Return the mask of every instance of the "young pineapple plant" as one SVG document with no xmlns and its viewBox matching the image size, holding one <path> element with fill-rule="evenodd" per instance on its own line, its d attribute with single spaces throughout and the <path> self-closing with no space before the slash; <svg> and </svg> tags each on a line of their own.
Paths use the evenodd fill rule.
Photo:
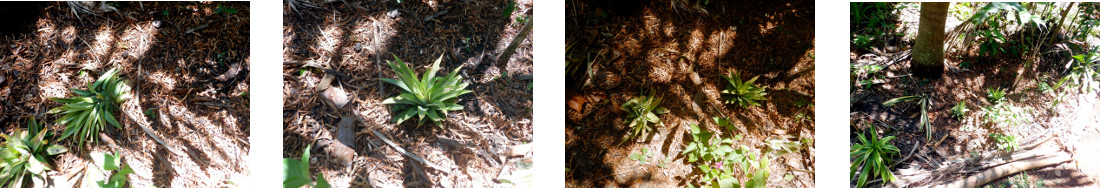
<svg viewBox="0 0 1100 188">
<path fill-rule="evenodd" d="M 47 113 L 54 114 L 59 114 L 64 115 L 58 120 L 58 124 L 65 126 L 64 132 L 59 140 L 63 140 L 69 137 L 76 137 L 78 144 L 83 145 L 84 141 L 89 140 L 94 142 L 97 135 L 101 131 L 109 124 L 121 129 L 121 126 L 113 113 L 118 110 L 118 105 L 126 101 L 132 97 L 131 90 L 128 81 L 119 78 L 117 69 L 113 68 L 103 74 L 95 81 L 88 86 L 87 90 L 83 90 L 74 88 L 70 90 L 77 95 L 69 98 L 50 98 L 50 100 L 64 104 L 63 106 L 51 109 Z"/>
<path fill-rule="evenodd" d="M 871 130 L 870 138 L 861 133 L 857 136 L 860 142 L 850 148 L 850 156 L 857 159 L 851 164 L 849 177 L 855 177 L 857 171 L 861 171 L 857 180 L 857 187 L 865 187 L 868 180 L 873 180 L 875 176 L 881 177 L 884 183 L 888 183 L 897 180 L 888 167 L 892 156 L 896 156 L 900 153 L 899 149 L 889 142 L 896 138 L 893 136 L 888 136 L 884 138 L 879 138 L 876 131 Z M 859 170 L 862 166 L 862 171 Z"/>
<path fill-rule="evenodd" d="M 736 104 L 743 107 L 756 106 L 760 105 L 758 101 L 767 99 L 763 97 L 767 94 L 765 91 L 766 87 L 761 87 L 757 86 L 753 83 L 759 76 L 754 77 L 748 80 L 743 82 L 740 75 L 736 73 L 730 73 L 729 76 L 722 75 L 729 83 L 725 89 L 721 91 L 723 101 L 728 104 Z"/>
<path fill-rule="evenodd" d="M 987 100 L 991 103 L 995 104 L 999 104 L 1003 102 L 1006 95 L 1006 93 L 1005 89 L 998 89 L 988 88 L 987 91 Z"/>
<path fill-rule="evenodd" d="M 8 187 L 23 187 L 28 184 L 25 180 L 29 179 L 37 185 L 44 185 L 47 177 L 46 172 L 52 170 L 46 157 L 56 155 L 67 151 L 66 147 L 52 144 L 47 138 L 53 137 L 49 131 L 44 130 L 44 125 L 38 124 L 36 120 L 32 117 L 28 124 L 28 131 L 16 130 L 10 135 L 0 134 L 5 141 L 0 148 L 0 171 L 0 185 L 8 185 Z"/>
<path fill-rule="evenodd" d="M 968 108 L 965 101 L 960 101 L 956 103 L 956 104 L 952 109 L 951 107 L 951 112 L 953 116 L 960 120 L 964 120 L 963 119 L 970 110 Z"/>
<path fill-rule="evenodd" d="M 393 105 L 397 115 L 393 116 L 393 121 L 398 124 L 414 117 L 418 119 L 417 126 L 422 125 L 425 121 L 430 121 L 442 127 L 442 123 L 449 111 L 458 111 L 463 110 L 463 106 L 458 104 L 458 96 L 472 92 L 464 89 L 470 84 L 461 81 L 462 77 L 457 74 L 461 68 L 457 68 L 447 75 L 442 77 L 435 76 L 442 58 L 442 54 L 432 65 L 427 72 L 418 79 L 418 75 L 399 58 L 395 57 L 395 61 L 387 61 L 388 66 L 398 75 L 397 79 L 382 78 L 382 80 L 397 86 L 404 91 L 397 96 L 385 99 L 382 104 Z"/>
<path fill-rule="evenodd" d="M 632 134 L 629 138 L 633 138 L 646 133 L 652 130 L 651 124 L 663 124 L 658 116 L 656 115 L 668 113 L 669 109 L 659 106 L 662 101 L 661 97 L 652 96 L 652 90 L 649 95 L 644 94 L 638 97 L 629 100 L 625 103 L 621 105 L 621 110 L 628 112 L 627 121 L 623 123 L 628 124 L 632 130 Z"/>
</svg>

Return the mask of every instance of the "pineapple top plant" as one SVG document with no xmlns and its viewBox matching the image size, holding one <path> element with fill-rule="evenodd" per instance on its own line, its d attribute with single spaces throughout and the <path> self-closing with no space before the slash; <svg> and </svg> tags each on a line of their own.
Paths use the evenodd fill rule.
<svg viewBox="0 0 1100 188">
<path fill-rule="evenodd" d="M 122 129 L 119 123 L 113 114 L 118 109 L 118 105 L 126 101 L 132 97 L 131 90 L 128 81 L 118 78 L 118 69 L 112 68 L 103 74 L 95 81 L 89 84 L 87 90 L 75 89 L 77 88 L 69 89 L 76 95 L 69 98 L 50 98 L 50 100 L 64 104 L 63 106 L 51 109 L 47 113 L 54 114 L 62 114 L 63 116 L 58 120 L 58 124 L 65 126 L 64 132 L 59 140 L 63 140 L 69 137 L 75 137 L 80 145 L 83 145 L 84 141 L 89 140 L 95 141 L 95 136 L 109 124 L 113 125 L 117 128 Z"/>
<path fill-rule="evenodd" d="M 397 115 L 393 116 L 393 121 L 399 124 L 414 117 L 418 117 L 418 125 L 422 125 L 426 119 L 442 127 L 442 122 L 449 111 L 463 110 L 463 106 L 457 103 L 457 96 L 472 92 L 464 89 L 470 84 L 461 81 L 462 77 L 457 74 L 461 68 L 457 68 L 447 75 L 442 77 L 435 76 L 442 58 L 442 54 L 432 65 L 427 72 L 418 79 L 418 75 L 399 58 L 395 57 L 395 61 L 387 61 L 388 66 L 397 74 L 398 79 L 382 78 L 382 80 L 397 86 L 404 91 L 397 96 L 384 99 L 383 104 L 392 105 Z"/>
<path fill-rule="evenodd" d="M 766 87 L 761 87 L 757 86 L 753 83 L 759 76 L 754 77 L 746 81 L 742 81 L 741 76 L 736 73 L 731 73 L 728 76 L 724 75 L 723 76 L 729 83 L 725 89 L 721 91 L 723 101 L 728 104 L 736 104 L 743 107 L 756 106 L 760 105 L 758 101 L 767 99 L 763 97 L 767 94 L 765 91 Z"/>
<path fill-rule="evenodd" d="M 0 134 L 5 141 L 0 148 L 0 181 L 0 185 L 8 185 L 8 187 L 24 187 L 26 179 L 30 178 L 35 184 L 44 185 L 46 181 L 46 171 L 52 170 L 46 157 L 68 152 L 66 147 L 52 144 L 47 138 L 53 137 L 49 131 L 44 130 L 44 126 L 40 124 L 32 117 L 28 124 L 28 131 L 16 130 L 10 135 Z"/>
<path fill-rule="evenodd" d="M 998 104 L 1002 103 L 1005 96 L 1006 96 L 1006 92 L 1005 89 L 997 88 L 999 89 L 988 88 L 987 91 L 987 100 L 991 103 Z"/>
<path fill-rule="evenodd" d="M 621 105 L 621 110 L 628 112 L 627 121 L 623 124 L 628 124 L 632 129 L 632 133 L 629 139 L 646 133 L 653 129 L 648 124 L 662 124 L 659 117 L 657 115 L 671 112 L 666 108 L 659 106 L 663 98 L 644 94 L 640 96 L 629 100 L 625 103 Z"/>
<path fill-rule="evenodd" d="M 854 177 L 856 173 L 862 165 L 862 170 L 858 178 L 857 187 L 862 187 L 866 186 L 867 181 L 872 179 L 876 176 L 881 177 L 885 183 L 895 181 L 896 177 L 891 172 L 887 165 L 892 156 L 899 154 L 900 150 L 889 142 L 896 138 L 893 136 L 888 136 L 884 138 L 879 138 L 876 131 L 872 130 L 869 138 L 865 134 L 859 133 L 858 138 L 860 143 L 856 144 L 850 148 L 850 156 L 857 159 L 851 164 L 849 177 Z"/>
</svg>

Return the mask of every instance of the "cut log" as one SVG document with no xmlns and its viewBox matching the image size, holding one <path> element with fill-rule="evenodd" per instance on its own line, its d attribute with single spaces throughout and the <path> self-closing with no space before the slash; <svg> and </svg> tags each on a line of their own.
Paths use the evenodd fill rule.
<svg viewBox="0 0 1100 188">
<path fill-rule="evenodd" d="M 1031 159 L 1013 162 L 998 166 L 970 176 L 965 179 L 938 186 L 939 187 L 955 188 L 958 187 L 977 187 L 1002 177 L 1020 172 L 1025 170 L 1042 167 L 1054 165 L 1066 162 L 1072 159 L 1069 155 L 1063 152 L 1059 152 L 1055 154 Z"/>
</svg>

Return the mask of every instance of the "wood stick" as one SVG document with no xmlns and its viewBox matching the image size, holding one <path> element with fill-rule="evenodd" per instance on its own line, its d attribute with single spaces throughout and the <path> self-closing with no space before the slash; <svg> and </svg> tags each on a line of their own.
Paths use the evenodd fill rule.
<svg viewBox="0 0 1100 188">
<path fill-rule="evenodd" d="M 382 63 L 381 58 L 379 43 L 380 43 L 379 39 L 380 27 L 377 20 L 371 17 L 373 26 L 374 25 L 375 28 L 373 46 L 374 44 L 374 51 L 376 58 L 376 70 L 382 70 L 380 64 Z M 385 96 L 383 92 L 382 86 L 382 82 L 377 82 L 377 88 L 378 96 L 381 97 Z M 382 79 L 381 71 L 377 71 L 377 79 Z"/>
<path fill-rule="evenodd" d="M 164 146 L 166 150 L 174 154 L 181 156 L 187 156 L 175 150 L 169 145 L 160 137 L 153 133 L 153 132 L 148 126 L 149 122 L 145 121 L 144 117 L 140 118 L 136 117 L 130 113 L 126 112 L 141 112 L 140 108 L 137 101 L 140 101 L 139 87 L 135 87 L 133 98 L 126 102 L 132 105 L 122 105 L 123 108 L 122 113 L 144 131 L 148 135 L 163 146 Z"/>
<path fill-rule="evenodd" d="M 531 32 L 533 25 L 533 18 L 529 18 L 526 22 L 525 26 L 523 28 L 506 48 L 498 58 L 497 62 L 497 66 L 501 69 L 502 72 L 506 71 L 507 60 L 511 57 L 517 47 Z"/>
<path fill-rule="evenodd" d="M 423 163 L 428 166 L 445 173 L 449 173 L 444 168 L 422 158 L 412 153 L 405 150 L 396 144 L 387 137 L 376 130 L 371 130 L 372 133 L 377 136 L 390 146 L 399 152 L 413 159 Z"/>
</svg>

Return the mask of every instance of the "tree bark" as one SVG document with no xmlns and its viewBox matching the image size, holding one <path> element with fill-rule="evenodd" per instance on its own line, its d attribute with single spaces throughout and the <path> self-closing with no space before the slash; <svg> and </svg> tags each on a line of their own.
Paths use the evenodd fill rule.
<svg viewBox="0 0 1100 188">
<path fill-rule="evenodd" d="M 914 48 L 912 70 L 914 76 L 922 78 L 938 78 L 943 73 L 944 67 L 944 41 L 945 25 L 947 9 L 950 3 L 944 2 L 921 2 L 920 18 L 918 32 Z"/>
</svg>

